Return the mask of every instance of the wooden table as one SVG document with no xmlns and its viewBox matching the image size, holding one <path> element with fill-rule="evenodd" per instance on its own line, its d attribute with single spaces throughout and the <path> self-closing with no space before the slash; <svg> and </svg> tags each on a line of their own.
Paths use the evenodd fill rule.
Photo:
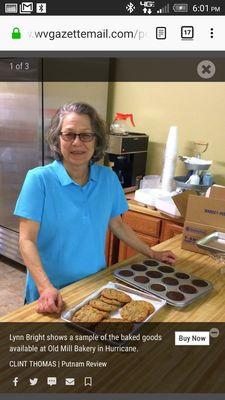
<svg viewBox="0 0 225 400">
<path fill-rule="evenodd" d="M 180 309 L 167 305 L 154 317 L 153 321 L 158 322 L 225 322 L 225 314 L 224 310 L 225 298 L 225 276 L 219 272 L 220 268 L 218 264 L 209 257 L 201 254 L 191 252 L 181 249 L 181 236 L 179 235 L 154 247 L 154 249 L 160 250 L 171 249 L 177 256 L 177 260 L 176 267 L 186 272 L 194 274 L 201 278 L 209 280 L 213 283 L 214 290 L 205 297 L 182 309 Z M 112 273 L 116 268 L 144 259 L 140 254 L 106 269 L 105 270 L 68 286 L 61 290 L 61 292 L 67 309 L 78 303 L 83 299 L 109 281 L 116 281 Z M 5 316 L 0 319 L 1 322 L 59 322 L 61 318 L 55 315 L 42 315 L 36 313 L 36 302 L 26 305 Z"/>
</svg>

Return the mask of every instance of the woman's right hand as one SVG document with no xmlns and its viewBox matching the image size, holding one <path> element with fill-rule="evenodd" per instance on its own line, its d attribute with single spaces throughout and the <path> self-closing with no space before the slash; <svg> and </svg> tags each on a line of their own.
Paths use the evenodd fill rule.
<svg viewBox="0 0 225 400">
<path fill-rule="evenodd" d="M 38 303 L 36 310 L 39 313 L 60 313 L 62 309 L 63 305 L 63 302 L 62 297 L 60 293 L 57 289 L 52 286 L 48 286 L 50 287 L 45 288 L 41 293 L 37 303 Z"/>
</svg>

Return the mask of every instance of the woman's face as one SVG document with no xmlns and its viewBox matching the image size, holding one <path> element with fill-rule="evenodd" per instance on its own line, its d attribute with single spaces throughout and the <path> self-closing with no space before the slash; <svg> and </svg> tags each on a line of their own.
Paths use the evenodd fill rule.
<svg viewBox="0 0 225 400">
<path fill-rule="evenodd" d="M 60 137 L 60 147 L 63 158 L 63 162 L 64 161 L 71 166 L 88 166 L 89 162 L 94 154 L 95 148 L 95 136 L 91 142 L 82 142 L 78 136 L 72 141 L 65 141 L 61 135 Z M 75 133 L 79 134 L 84 133 L 93 133 L 93 130 L 91 126 L 91 122 L 89 116 L 82 114 L 81 115 L 73 112 L 66 115 L 63 119 L 61 128 L 61 132 L 64 136 L 69 133 Z"/>
</svg>

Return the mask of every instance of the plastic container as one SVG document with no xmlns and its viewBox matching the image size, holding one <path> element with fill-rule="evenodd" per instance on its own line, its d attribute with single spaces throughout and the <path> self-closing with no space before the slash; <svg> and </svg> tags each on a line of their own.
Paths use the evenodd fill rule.
<svg viewBox="0 0 225 400">
<path fill-rule="evenodd" d="M 146 188 L 153 189 L 157 189 L 161 187 L 161 176 L 159 175 L 147 175 L 143 177 L 143 178 L 140 182 L 140 189 L 144 189 Z"/>
<path fill-rule="evenodd" d="M 140 189 L 135 191 L 134 201 L 135 199 L 136 201 L 152 207 L 156 207 L 156 203 L 157 199 L 163 196 L 169 196 L 170 194 L 169 192 L 163 191 L 160 189 L 151 189 L 148 188 L 144 189 Z"/>
<path fill-rule="evenodd" d="M 200 177 L 197 173 L 193 173 L 195 174 L 192 174 L 186 182 L 186 183 L 194 185 L 199 185 L 200 183 Z"/>
<path fill-rule="evenodd" d="M 210 172 L 205 173 L 203 176 L 203 180 L 202 178 L 203 185 L 210 186 L 213 184 L 213 180 L 212 175 Z"/>
</svg>

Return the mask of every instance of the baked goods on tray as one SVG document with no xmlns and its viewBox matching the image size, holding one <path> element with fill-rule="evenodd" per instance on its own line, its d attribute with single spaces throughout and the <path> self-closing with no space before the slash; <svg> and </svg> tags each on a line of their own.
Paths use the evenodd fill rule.
<svg viewBox="0 0 225 400">
<path fill-rule="evenodd" d="M 132 301 L 128 303 L 124 306 L 122 308 L 120 311 L 121 317 L 131 322 L 141 322 L 145 320 L 148 316 L 154 312 L 154 307 L 149 302 L 132 300 Z"/>
<path fill-rule="evenodd" d="M 106 288 L 100 293 L 100 296 L 96 298 L 89 301 L 89 303 L 80 308 L 78 311 L 76 311 L 72 317 L 72 322 L 80 322 L 97 323 L 102 322 L 107 323 L 111 323 L 137 322 L 141 322 L 145 320 L 148 316 L 154 312 L 154 306 L 150 303 L 146 301 L 142 300 L 134 300 L 127 294 L 119 290 Z M 119 310 L 121 318 L 110 317 L 110 313 L 116 311 Z"/>
<path fill-rule="evenodd" d="M 109 312 L 116 311 L 118 308 L 118 306 L 110 304 L 107 303 L 99 299 L 94 299 L 90 301 L 89 300 L 89 305 L 99 310 Z"/>
<path fill-rule="evenodd" d="M 120 307 L 120 306 L 124 304 L 115 299 L 110 299 L 106 297 L 101 295 L 99 298 L 99 300 L 103 301 L 108 304 L 116 305 Z"/>
<path fill-rule="evenodd" d="M 127 303 L 131 301 L 133 299 L 130 296 L 123 292 L 119 291 L 115 289 L 105 288 L 107 289 L 103 289 L 103 292 L 102 290 L 101 295 L 105 297 L 110 299 L 114 299 L 122 303 Z"/>
<path fill-rule="evenodd" d="M 88 305 L 85 305 L 82 307 L 77 311 L 76 311 L 72 317 L 72 321 L 75 322 L 100 322 L 102 319 L 107 317 L 108 316 L 108 312 L 101 311 Z"/>
</svg>

